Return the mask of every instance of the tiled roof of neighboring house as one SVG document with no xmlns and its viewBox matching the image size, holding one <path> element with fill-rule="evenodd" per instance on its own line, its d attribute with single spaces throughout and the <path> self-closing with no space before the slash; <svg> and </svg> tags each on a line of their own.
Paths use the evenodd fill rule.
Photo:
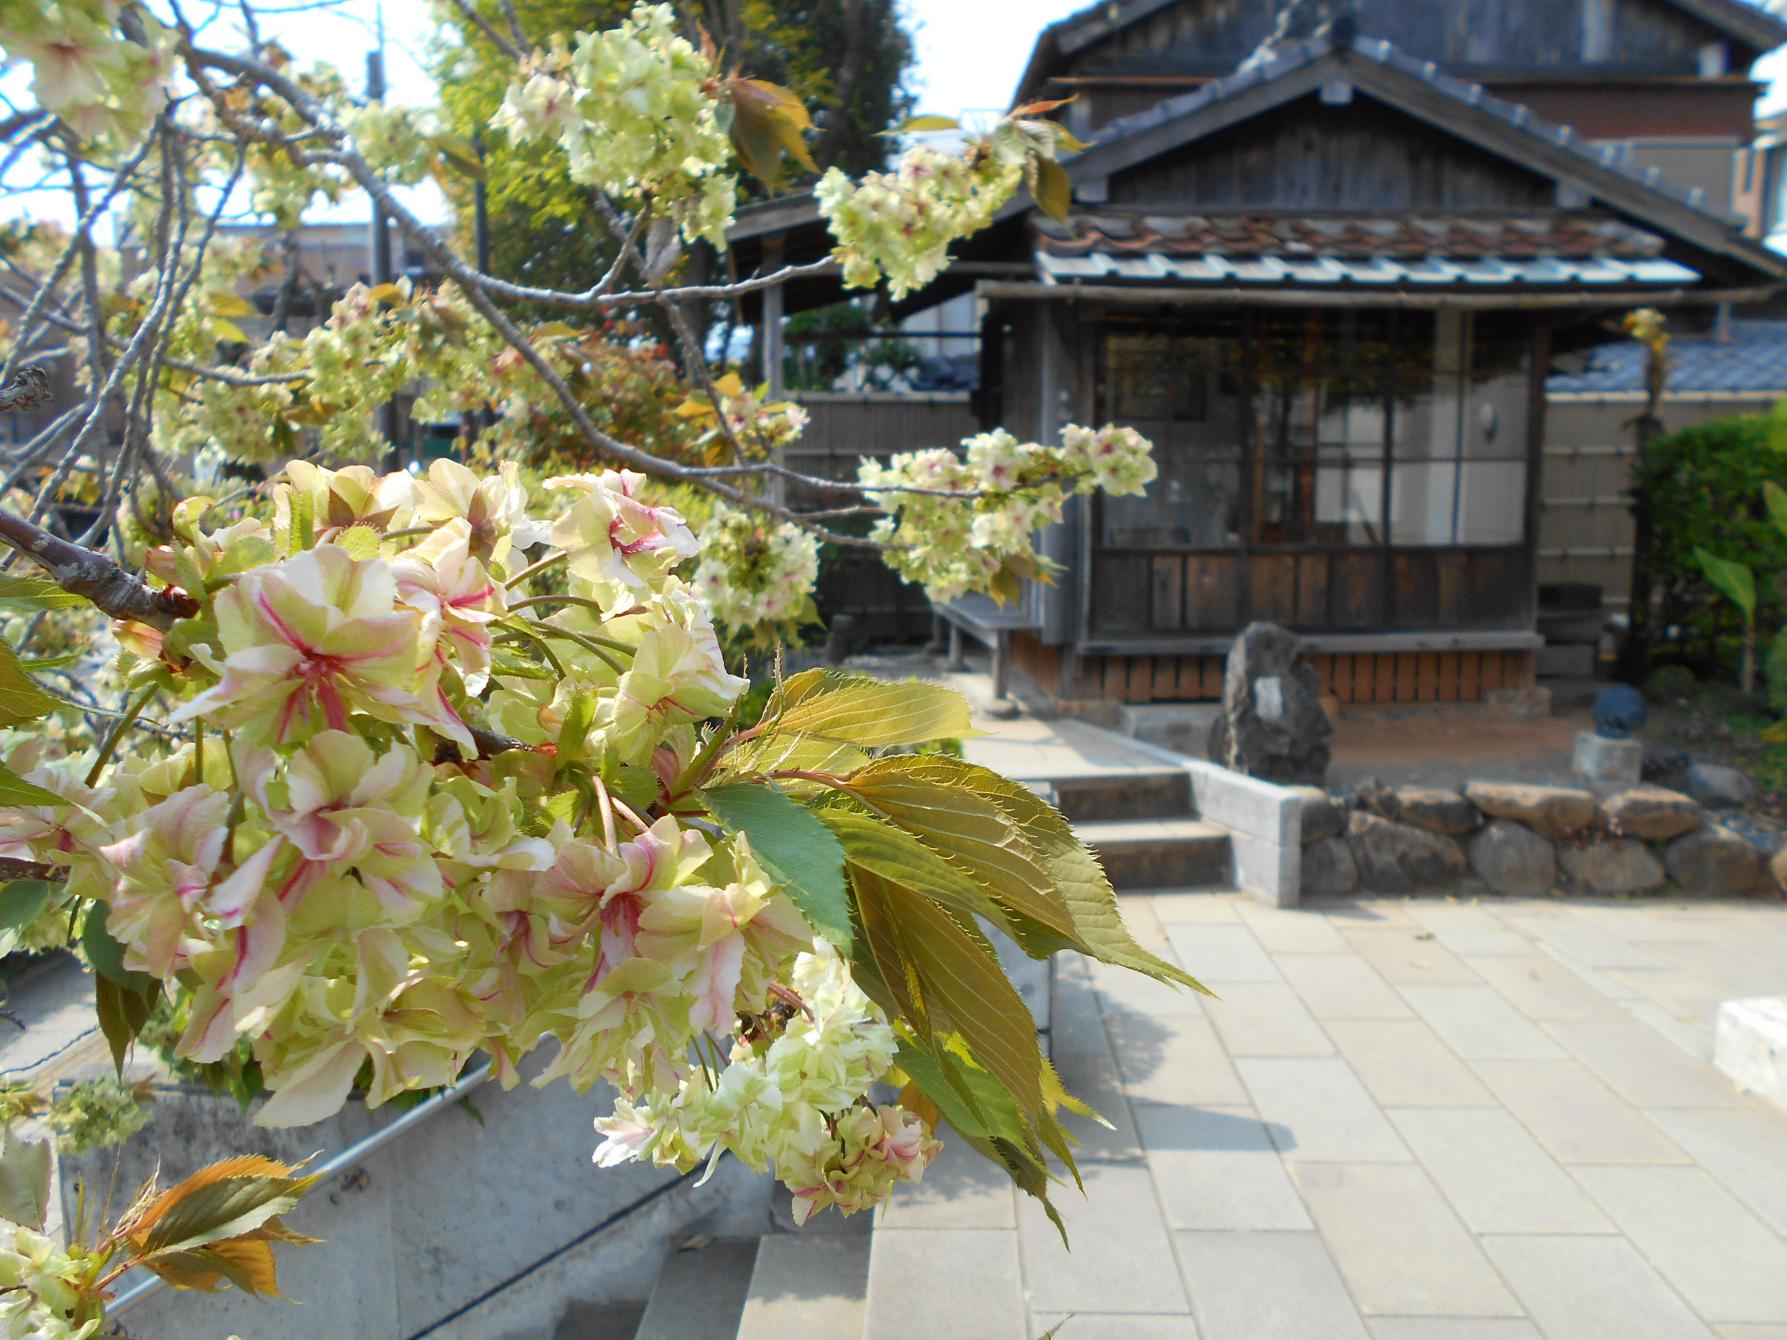
<svg viewBox="0 0 1787 1340">
<path fill-rule="evenodd" d="M 1044 218 L 1038 223 L 1039 245 L 1050 254 L 1075 255 L 1091 252 L 1128 253 L 1255 255 L 1304 255 L 1473 258 L 1482 256 L 1647 257 L 1661 254 L 1662 238 L 1611 218 L 1580 214 L 1548 216 L 1530 213 L 1505 215 L 1297 215 L 1254 210 L 1218 215 L 1078 214 L 1062 224 Z"/>
<path fill-rule="evenodd" d="M 1700 277 L 1694 270 L 1661 256 L 1662 239 L 1617 220 L 1593 216 L 1301 216 L 1254 212 L 1230 216 L 1080 215 L 1061 225 L 1044 220 L 1037 225 L 1037 268 L 1054 282 L 1109 282 L 1239 284 L 1407 285 L 1600 287 L 1610 285 L 1669 286 L 1693 283 Z"/>
<path fill-rule="evenodd" d="M 1787 392 L 1787 320 L 1732 320 L 1729 340 L 1712 337 L 1676 338 L 1670 343 L 1670 392 L 1741 394 Z M 1554 394 L 1599 394 L 1639 392 L 1645 389 L 1644 350 L 1636 341 L 1626 340 L 1594 348 L 1589 354 L 1587 366 L 1579 373 L 1557 373 L 1548 378 L 1547 389 Z"/>
</svg>

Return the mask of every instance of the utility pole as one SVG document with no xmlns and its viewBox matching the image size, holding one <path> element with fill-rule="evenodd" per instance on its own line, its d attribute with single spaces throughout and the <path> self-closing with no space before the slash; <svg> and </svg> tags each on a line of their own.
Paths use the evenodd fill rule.
<svg viewBox="0 0 1787 1340">
<path fill-rule="evenodd" d="M 372 199 L 369 242 L 371 283 L 375 287 L 394 281 L 389 219 L 376 200 Z M 367 54 L 366 95 L 369 103 L 383 103 L 386 93 L 384 58 L 384 29 L 381 5 L 377 17 L 377 46 Z M 393 399 L 379 408 L 379 431 L 393 450 L 397 449 L 397 404 Z"/>
</svg>

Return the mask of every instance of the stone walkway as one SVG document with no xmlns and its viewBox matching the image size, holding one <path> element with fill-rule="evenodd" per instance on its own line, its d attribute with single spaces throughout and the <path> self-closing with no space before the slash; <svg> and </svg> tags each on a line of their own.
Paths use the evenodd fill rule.
<svg viewBox="0 0 1787 1340">
<path fill-rule="evenodd" d="M 1068 1086 L 1112 1120 L 1083 1146 L 1084 1200 L 1069 1185 L 1056 1196 L 1074 1244 L 1069 1255 L 1044 1217 L 968 1151 L 954 1149 L 913 1193 L 895 1198 L 876 1227 L 868 1336 L 1031 1340 L 1068 1316 L 1060 1340 L 1691 1340 L 1787 1340 L 1787 1115 L 1739 1092 L 1709 1066 L 1713 1013 L 1723 998 L 1787 992 L 1787 906 L 1652 901 L 1620 903 L 1363 899 L 1281 911 L 1223 894 L 1125 896 L 1124 913 L 1139 937 L 1204 980 L 1221 998 L 1200 1000 L 1101 965 L 1063 966 L 1054 1003 L 1055 1060 Z M 900 1306 L 873 1306 L 883 1288 Z"/>
</svg>

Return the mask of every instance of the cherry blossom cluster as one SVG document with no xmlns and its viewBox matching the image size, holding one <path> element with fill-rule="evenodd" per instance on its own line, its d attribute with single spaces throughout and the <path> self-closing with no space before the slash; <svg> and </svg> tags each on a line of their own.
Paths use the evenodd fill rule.
<svg viewBox="0 0 1787 1340">
<path fill-rule="evenodd" d="M 1024 181 L 1037 187 L 1039 171 L 1060 171 L 1055 161 L 1059 153 L 1082 146 L 1059 123 L 1029 118 L 1021 108 L 987 134 L 968 138 L 957 153 L 919 143 L 906 151 L 893 171 L 868 173 L 855 182 L 837 168 L 828 169 L 814 189 L 819 208 L 839 246 L 833 249 L 848 287 L 876 287 L 884 277 L 895 300 L 927 285 L 948 265 L 950 243 L 987 227 Z"/>
<path fill-rule="evenodd" d="M 715 94 L 720 75 L 716 58 L 682 38 L 672 6 L 639 3 L 616 29 L 578 35 L 573 46 L 559 45 L 532 58 L 523 80 L 510 88 L 493 124 L 519 142 L 554 136 L 567 154 L 572 179 L 635 203 L 648 197 L 669 208 L 688 239 L 704 238 L 721 246 L 736 203 L 737 181 L 730 168 L 733 153 Z"/>
<path fill-rule="evenodd" d="M 920 1120 L 896 1105 L 876 1105 L 861 1096 L 891 1068 L 895 1049 L 893 1029 L 855 985 L 835 951 L 820 942 L 795 960 L 790 980 L 803 1006 L 783 1024 L 745 1033 L 733 1046 L 724 1069 L 694 1068 L 673 1091 L 653 1093 L 643 1101 L 617 1103 L 614 1114 L 595 1123 L 604 1140 L 594 1155 L 600 1167 L 641 1159 L 687 1172 L 729 1151 L 758 1172 L 772 1164 L 793 1191 L 795 1222 L 834 1205 L 847 1215 L 880 1203 L 899 1180 L 918 1182 L 940 1146 Z"/>
<path fill-rule="evenodd" d="M 34 73 L 31 91 L 41 107 L 54 112 L 83 139 L 108 135 L 127 140 L 139 138 L 164 106 L 174 69 L 177 35 L 144 8 L 132 6 L 139 36 L 133 41 L 122 40 L 116 26 L 125 5 L 119 0 L 0 0 L 0 43 L 9 55 L 31 62 Z"/>
<path fill-rule="evenodd" d="M 104 1319 L 93 1288 L 98 1272 L 96 1260 L 82 1248 L 63 1249 L 52 1237 L 19 1224 L 0 1219 L 0 1331 L 10 1340 L 86 1340 L 100 1332 Z"/>
<path fill-rule="evenodd" d="M 1109 425 L 1096 431 L 1069 424 L 1057 449 L 1020 441 L 1001 428 L 966 439 L 960 452 L 939 448 L 897 455 L 882 463 L 866 459 L 859 469 L 859 482 L 868 487 L 870 499 L 889 514 L 876 522 L 872 536 L 894 547 L 885 554 L 889 564 L 940 602 L 988 589 L 1001 598 L 1016 596 L 1019 581 L 1048 573 L 1049 564 L 1035 549 L 1036 532 L 1059 520 L 1066 496 L 1102 490 L 1115 496 L 1140 494 L 1157 473 L 1149 441 L 1133 430 Z"/>
<path fill-rule="evenodd" d="M 719 505 L 700 529 L 700 561 L 693 580 L 694 590 L 720 630 L 729 637 L 755 647 L 768 647 L 795 642 L 801 626 L 819 622 L 812 595 L 819 571 L 819 542 L 813 534 L 789 523 L 776 523 L 758 514 Z"/>
<path fill-rule="evenodd" d="M 876 1135 L 860 1103 L 887 1063 L 891 1034 L 817 959 L 812 927 L 754 857 L 747 837 L 688 822 L 678 808 L 708 720 L 724 717 L 746 683 L 726 669 L 711 619 L 677 570 L 697 555 L 697 540 L 675 510 L 652 502 L 643 476 L 614 470 L 549 479 L 554 513 L 537 516 L 513 466 L 487 477 L 442 460 L 424 477 L 290 463 L 268 516 L 212 524 L 206 498 L 175 508 L 176 541 L 148 555 L 149 574 L 204 598 L 203 612 L 165 633 L 133 628 L 133 684 L 171 699 L 167 722 L 186 738 L 145 737 L 104 763 L 91 751 L 54 760 L 36 741 L 10 741 L 7 764 L 66 803 L 0 808 L 0 855 L 54 865 L 122 948 L 124 964 L 192 993 L 177 1053 L 196 1063 L 216 1062 L 247 1038 L 272 1096 L 256 1117 L 266 1125 L 306 1124 L 337 1110 L 357 1085 L 369 1104 L 450 1083 L 479 1049 L 509 1085 L 535 1046 L 557 1044 L 539 1083 L 563 1076 L 580 1089 L 606 1079 L 635 1110 L 677 1094 L 725 1052 L 778 1084 L 780 1057 L 799 1051 L 799 1073 L 834 1075 L 830 1088 L 800 1090 L 784 1118 L 800 1135 L 728 1144 L 760 1164 L 766 1157 L 810 1201 L 857 1206 L 923 1166 L 931 1137 L 897 1109 L 878 1110 Z M 761 1053 L 740 1030 L 781 998 L 836 1022 Z M 471 722 L 502 730 L 515 746 L 482 758 Z"/>
</svg>

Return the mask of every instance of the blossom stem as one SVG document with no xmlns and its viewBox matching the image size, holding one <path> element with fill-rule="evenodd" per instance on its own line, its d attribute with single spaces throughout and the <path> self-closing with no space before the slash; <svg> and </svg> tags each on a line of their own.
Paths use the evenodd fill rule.
<svg viewBox="0 0 1787 1340">
<path fill-rule="evenodd" d="M 598 801 L 598 808 L 602 824 L 605 848 L 611 853 L 618 851 L 612 799 L 606 786 L 599 774 L 592 773 L 591 778 Z"/>
<path fill-rule="evenodd" d="M 539 560 L 523 569 L 513 577 L 504 582 L 505 589 L 511 589 L 537 574 L 553 567 L 566 560 L 568 556 L 567 552 L 560 551 Z"/>
<path fill-rule="evenodd" d="M 124 736 L 150 700 L 159 689 L 159 685 L 149 685 L 140 691 L 130 703 L 110 734 L 101 745 L 97 756 L 85 779 L 85 785 L 91 787 L 97 784 L 102 773 L 116 751 Z"/>
</svg>

